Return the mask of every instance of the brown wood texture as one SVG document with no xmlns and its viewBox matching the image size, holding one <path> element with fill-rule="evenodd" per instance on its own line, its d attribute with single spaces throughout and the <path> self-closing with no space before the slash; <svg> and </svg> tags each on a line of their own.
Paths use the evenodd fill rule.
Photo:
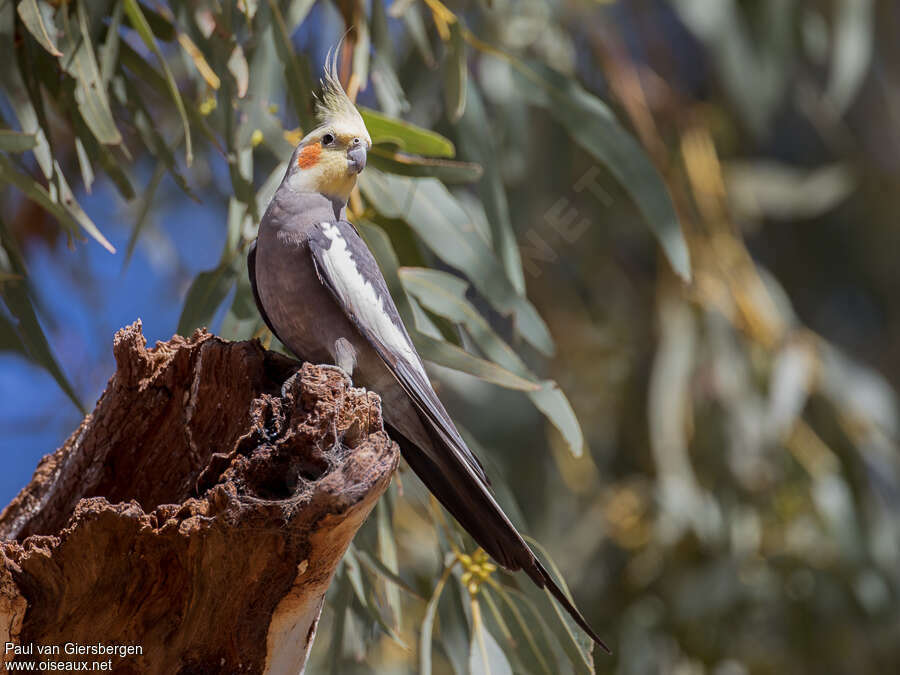
<svg viewBox="0 0 900 675">
<path fill-rule="evenodd" d="M 0 644 L 47 645 L 71 643 L 140 645 L 143 654 L 112 658 L 114 673 L 296 673 L 302 669 L 313 639 L 324 594 L 349 542 L 389 483 L 398 462 L 398 449 L 383 430 L 379 396 L 354 387 L 334 368 L 298 363 L 261 347 L 258 342 L 226 342 L 200 330 L 189 339 L 177 336 L 148 350 L 138 322 L 118 332 L 113 345 L 118 368 L 93 411 L 60 449 L 42 459 L 31 482 L 0 514 Z M 64 655 L 53 660 L 107 658 Z"/>
</svg>

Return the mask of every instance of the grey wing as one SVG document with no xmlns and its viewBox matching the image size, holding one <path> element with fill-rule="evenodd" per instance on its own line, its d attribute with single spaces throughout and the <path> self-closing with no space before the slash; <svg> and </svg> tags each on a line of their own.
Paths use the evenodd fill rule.
<svg viewBox="0 0 900 675">
<path fill-rule="evenodd" d="M 324 286 L 328 288 L 353 324 L 373 347 L 441 439 L 460 462 L 464 463 L 484 485 L 490 484 L 481 464 L 468 448 L 434 391 L 418 355 L 387 288 L 386 283 L 374 258 L 351 224 L 345 221 L 333 223 L 320 223 L 311 233 L 309 243 L 317 273 Z"/>
<path fill-rule="evenodd" d="M 398 440 L 410 465 L 425 484 L 473 537 L 500 564 L 512 570 L 523 569 L 539 587 L 546 587 L 582 629 L 607 651 L 607 647 L 524 541 L 490 493 L 487 479 L 477 458 L 469 451 L 436 395 L 397 311 L 375 260 L 350 223 L 340 221 L 336 223 L 321 223 L 313 229 L 309 240 L 310 248 L 318 277 L 365 339 L 371 344 L 415 405 L 436 441 L 437 450 L 416 447 L 404 438 Z M 438 457 L 428 455 L 443 450 Z"/>
</svg>

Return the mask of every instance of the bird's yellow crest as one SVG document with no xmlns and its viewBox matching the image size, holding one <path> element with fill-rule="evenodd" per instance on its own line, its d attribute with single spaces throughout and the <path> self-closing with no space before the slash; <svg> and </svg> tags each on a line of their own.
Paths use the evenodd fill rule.
<svg viewBox="0 0 900 675">
<path fill-rule="evenodd" d="M 298 145 L 288 175 L 290 183 L 294 189 L 304 192 L 317 192 L 345 201 L 356 183 L 357 176 L 365 166 L 366 154 L 371 146 L 371 139 L 361 115 L 341 85 L 337 72 L 337 49 L 332 49 L 326 58 L 324 75 L 321 81 L 322 89 L 316 108 L 319 125 L 305 136 Z"/>
</svg>

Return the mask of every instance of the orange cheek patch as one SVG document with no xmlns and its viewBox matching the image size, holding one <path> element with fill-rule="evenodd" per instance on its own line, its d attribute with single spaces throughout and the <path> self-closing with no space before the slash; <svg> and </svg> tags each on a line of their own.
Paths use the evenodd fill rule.
<svg viewBox="0 0 900 675">
<path fill-rule="evenodd" d="M 303 148 L 299 154 L 297 160 L 298 167 L 302 169 L 307 169 L 315 166 L 318 161 L 322 151 L 322 146 L 318 143 L 314 143 Z"/>
</svg>

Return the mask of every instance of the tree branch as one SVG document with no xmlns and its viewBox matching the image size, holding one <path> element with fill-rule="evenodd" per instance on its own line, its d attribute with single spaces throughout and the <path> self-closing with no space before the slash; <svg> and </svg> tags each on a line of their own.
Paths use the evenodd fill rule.
<svg viewBox="0 0 900 675">
<path fill-rule="evenodd" d="M 118 332 L 113 346 L 118 368 L 94 410 L 60 449 L 42 459 L 29 485 L 0 514 L 0 640 L 21 647 L 71 643 L 140 645 L 143 654 L 113 658 L 113 671 L 133 673 L 265 672 L 282 673 L 302 671 L 313 640 L 326 589 L 351 539 L 389 483 L 398 461 L 398 449 L 383 430 L 379 396 L 351 387 L 335 370 L 296 362 L 261 348 L 258 342 L 226 342 L 200 330 L 187 340 L 178 336 L 148 351 L 139 322 Z M 104 656 L 63 656 L 52 659 L 106 660 Z"/>
</svg>

